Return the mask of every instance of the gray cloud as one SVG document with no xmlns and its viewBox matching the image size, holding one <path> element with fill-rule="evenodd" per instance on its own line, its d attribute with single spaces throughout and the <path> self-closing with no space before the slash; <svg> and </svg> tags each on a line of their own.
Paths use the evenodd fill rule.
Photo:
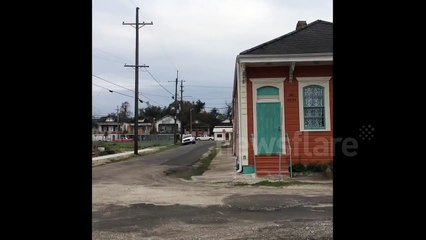
<svg viewBox="0 0 426 240">
<path fill-rule="evenodd" d="M 140 21 L 154 22 L 154 26 L 145 26 L 140 29 L 140 64 L 150 65 L 148 69 L 163 86 L 174 94 L 174 83 L 167 81 L 174 81 L 176 77 L 176 70 L 179 70 L 179 79 L 185 79 L 184 96 L 193 96 L 189 100 L 201 99 L 210 107 L 224 107 L 225 100 L 231 103 L 235 58 L 240 52 L 294 30 L 298 20 L 305 20 L 309 23 L 318 19 L 332 22 L 332 0 L 311 0 L 293 1 L 271 0 L 230 0 L 226 1 L 210 0 L 93 0 L 92 26 L 93 60 L 92 68 L 94 74 L 120 85 L 134 89 L 134 69 L 122 66 L 126 63 L 134 65 L 135 31 L 133 27 L 122 25 L 122 22 L 135 22 L 135 3 L 140 7 Z M 133 99 L 93 86 L 93 95 L 92 104 L 94 113 L 104 115 L 115 111 L 116 106 L 127 100 L 133 105 Z M 167 96 L 171 95 L 163 89 L 145 72 L 140 72 L 140 91 L 164 106 L 174 101 Z M 93 77 L 93 83 L 129 95 L 133 93 Z M 208 88 L 195 86 L 213 86 Z"/>
</svg>

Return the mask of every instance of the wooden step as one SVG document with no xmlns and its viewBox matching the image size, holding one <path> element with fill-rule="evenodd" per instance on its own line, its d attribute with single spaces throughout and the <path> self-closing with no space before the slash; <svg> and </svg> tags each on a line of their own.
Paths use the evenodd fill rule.
<svg viewBox="0 0 426 240">
<path fill-rule="evenodd" d="M 278 155 L 259 155 L 257 156 L 256 157 L 256 175 L 259 176 L 278 176 L 279 174 L 279 162 L 280 156 Z M 288 171 L 289 163 L 288 156 L 282 154 L 281 159 L 281 174 L 284 176 L 289 176 L 289 169 Z"/>
</svg>

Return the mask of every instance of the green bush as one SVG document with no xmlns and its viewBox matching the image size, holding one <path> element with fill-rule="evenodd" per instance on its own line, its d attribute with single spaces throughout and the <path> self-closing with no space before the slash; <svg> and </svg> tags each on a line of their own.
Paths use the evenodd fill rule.
<svg viewBox="0 0 426 240">
<path fill-rule="evenodd" d="M 324 172 L 326 168 L 326 165 L 325 164 L 314 163 L 312 164 L 308 164 L 307 167 L 306 171 L 307 170 L 309 172 Z"/>
<path fill-rule="evenodd" d="M 305 172 L 306 170 L 306 166 L 302 164 L 293 164 L 292 169 L 293 172 Z M 289 170 L 290 172 L 290 169 Z"/>
<path fill-rule="evenodd" d="M 106 146 L 105 149 L 106 154 L 115 154 L 116 153 L 116 149 L 115 151 L 114 147 L 110 146 Z M 114 144 L 112 145 L 114 146 Z"/>
<path fill-rule="evenodd" d="M 293 172 L 325 172 L 327 168 L 330 168 L 332 172 L 333 168 L 333 161 L 330 161 L 330 162 L 323 164 L 318 163 L 304 164 L 293 164 L 292 169 Z M 290 169 L 289 170 L 290 172 Z"/>
<path fill-rule="evenodd" d="M 108 154 L 115 154 L 116 153 L 115 150 L 109 149 L 104 151 Z"/>
<path fill-rule="evenodd" d="M 332 172 L 333 170 L 333 161 L 330 161 L 327 165 L 330 169 Z"/>
</svg>

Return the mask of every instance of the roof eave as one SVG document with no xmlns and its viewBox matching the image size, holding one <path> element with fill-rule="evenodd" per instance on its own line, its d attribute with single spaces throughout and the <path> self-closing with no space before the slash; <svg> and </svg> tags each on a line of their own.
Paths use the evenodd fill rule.
<svg viewBox="0 0 426 240">
<path fill-rule="evenodd" d="M 306 62 L 315 61 L 319 62 L 326 61 L 333 61 L 333 52 L 328 52 L 326 53 L 315 53 L 293 54 L 274 54 L 260 55 L 256 54 L 248 55 L 237 55 L 237 63 L 250 63 L 273 62 Z"/>
</svg>

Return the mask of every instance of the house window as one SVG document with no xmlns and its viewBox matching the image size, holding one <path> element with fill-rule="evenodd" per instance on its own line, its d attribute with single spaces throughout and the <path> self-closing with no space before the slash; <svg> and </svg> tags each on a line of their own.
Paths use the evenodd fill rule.
<svg viewBox="0 0 426 240">
<path fill-rule="evenodd" d="M 332 77 L 297 77 L 298 85 L 300 131 L 331 131 L 330 112 L 330 85 L 329 81 Z"/>
<path fill-rule="evenodd" d="M 324 87 L 316 85 L 311 85 L 303 87 L 303 101 L 304 123 L 304 129 L 325 129 L 325 116 L 324 111 L 325 113 L 324 102 Z"/>
<path fill-rule="evenodd" d="M 217 134 L 217 138 L 222 138 L 222 134 Z"/>
<path fill-rule="evenodd" d="M 257 89 L 257 95 L 258 97 L 263 96 L 275 96 L 279 95 L 279 89 L 275 87 L 267 86 L 263 87 L 261 87 Z"/>
</svg>

